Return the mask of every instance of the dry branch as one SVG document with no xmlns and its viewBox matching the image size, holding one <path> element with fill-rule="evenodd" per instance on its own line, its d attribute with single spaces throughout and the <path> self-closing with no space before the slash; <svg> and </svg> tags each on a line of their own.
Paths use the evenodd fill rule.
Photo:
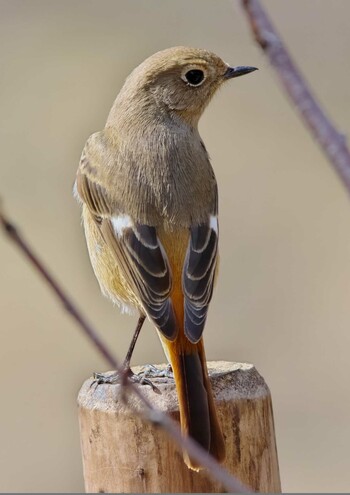
<svg viewBox="0 0 350 495">
<path fill-rule="evenodd" d="M 44 279 L 63 305 L 64 309 L 69 313 L 93 344 L 97 350 L 101 353 L 106 360 L 113 368 L 117 369 L 118 363 L 116 359 L 111 353 L 107 347 L 79 310 L 45 266 L 19 232 L 13 223 L 9 219 L 1 209 L 0 212 L 0 223 L 4 231 L 7 235 L 18 247 Z"/>
<path fill-rule="evenodd" d="M 132 410 L 136 414 L 140 414 L 152 423 L 163 429 L 181 449 L 185 451 L 201 465 L 208 470 L 208 474 L 223 485 L 228 492 L 237 493 L 249 493 L 251 491 L 225 469 L 211 456 L 195 442 L 191 438 L 182 436 L 181 431 L 177 423 L 168 416 L 157 409 L 150 402 L 130 380 L 122 380 L 122 385 L 125 390 L 125 396 L 127 400 L 127 393 L 133 393 L 138 397 L 144 406 L 141 411 Z M 0 225 L 5 233 L 15 244 L 22 252 L 47 283 L 52 290 L 63 305 L 64 309 L 71 315 L 80 328 L 90 340 L 91 342 L 112 366 L 116 370 L 121 374 L 125 376 L 124 371 L 118 362 L 109 351 L 96 332 L 87 322 L 83 315 L 80 311 L 50 273 L 39 258 L 33 251 L 27 242 L 1 208 L 0 209 Z"/>
<path fill-rule="evenodd" d="M 335 128 L 313 95 L 301 73 L 292 59 L 281 38 L 274 27 L 259 0 L 242 0 L 242 4 L 256 41 L 267 55 L 279 78 L 286 93 L 297 109 L 303 121 L 317 141 L 350 193 L 350 153 L 344 135 Z"/>
</svg>

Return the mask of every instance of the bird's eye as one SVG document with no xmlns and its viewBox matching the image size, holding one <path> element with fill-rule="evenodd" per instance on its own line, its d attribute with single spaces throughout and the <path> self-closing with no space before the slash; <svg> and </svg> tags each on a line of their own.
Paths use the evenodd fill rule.
<svg viewBox="0 0 350 495">
<path fill-rule="evenodd" d="M 185 73 L 184 77 L 186 81 L 187 82 L 192 86 L 197 86 L 201 84 L 204 80 L 204 73 L 202 70 L 196 69 L 192 69 Z"/>
</svg>

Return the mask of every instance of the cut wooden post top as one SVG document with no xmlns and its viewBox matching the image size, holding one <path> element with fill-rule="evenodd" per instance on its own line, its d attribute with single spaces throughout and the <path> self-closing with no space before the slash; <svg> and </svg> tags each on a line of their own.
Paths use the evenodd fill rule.
<svg viewBox="0 0 350 495">
<path fill-rule="evenodd" d="M 258 372 L 253 364 L 222 361 L 212 361 L 207 364 L 214 395 L 216 401 L 229 401 L 241 399 L 258 399 L 270 394 L 269 389 L 264 379 Z M 85 381 L 78 395 L 78 405 L 87 409 L 91 408 L 107 412 L 118 411 L 125 406 L 122 401 L 115 401 L 120 384 L 95 385 L 93 376 Z M 154 406 L 161 410 L 169 413 L 178 410 L 178 403 L 174 379 L 167 377 L 152 378 L 152 383 L 159 389 L 160 394 L 155 392 L 150 385 L 137 384 L 146 398 L 151 401 Z M 134 394 L 127 398 L 131 407 L 137 406 L 139 400 Z M 138 366 L 131 368 L 135 374 L 142 373 L 148 366 Z M 155 365 L 158 370 L 166 370 L 166 364 Z M 105 375 L 113 374 L 112 370 Z"/>
<path fill-rule="evenodd" d="M 184 462 L 181 450 L 156 425 L 149 423 L 142 415 L 134 414 L 138 410 L 144 411 L 145 407 L 135 393 L 127 393 L 127 406 L 121 397 L 119 384 L 108 384 L 94 385 L 92 377 L 83 384 L 78 397 L 79 415 L 85 486 L 87 492 L 142 493 L 169 493 L 222 492 L 222 485 L 211 478 L 205 470 L 197 472 L 188 469 Z M 208 363 L 209 374 L 226 447 L 225 467 L 243 483 L 258 492 L 276 493 L 281 492 L 270 390 L 264 380 L 252 364 L 217 361 Z M 179 420 L 178 403 L 174 380 L 168 377 L 152 378 L 152 382 L 161 392 L 157 394 L 150 385 L 137 384 L 142 393 L 155 408 Z M 144 367 L 134 367 L 133 372 L 140 373 Z M 165 370 L 166 365 L 161 365 L 156 368 Z"/>
</svg>

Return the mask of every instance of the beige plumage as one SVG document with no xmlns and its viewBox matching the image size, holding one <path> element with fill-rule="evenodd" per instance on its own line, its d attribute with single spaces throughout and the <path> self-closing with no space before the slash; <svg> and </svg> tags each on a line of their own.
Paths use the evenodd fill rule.
<svg viewBox="0 0 350 495">
<path fill-rule="evenodd" d="M 179 398 L 182 432 L 192 436 L 219 460 L 223 460 L 225 449 L 207 374 L 202 334 L 212 293 L 217 261 L 218 228 L 217 215 L 217 185 L 207 152 L 196 127 L 200 116 L 216 90 L 225 80 L 253 71 L 250 67 L 231 68 L 216 55 L 203 50 L 181 47 L 177 47 L 157 53 L 146 60 L 131 73 L 113 104 L 104 130 L 92 135 L 86 143 L 77 173 L 76 190 L 83 207 L 83 221 L 91 262 L 103 293 L 127 310 L 135 308 L 141 315 L 147 315 L 156 326 L 173 370 Z M 200 468 L 185 453 L 185 460 L 189 467 L 196 469 Z"/>
</svg>

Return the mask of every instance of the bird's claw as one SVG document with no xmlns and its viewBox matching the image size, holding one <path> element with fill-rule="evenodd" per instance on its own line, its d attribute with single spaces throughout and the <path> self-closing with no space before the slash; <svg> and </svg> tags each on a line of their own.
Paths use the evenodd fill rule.
<svg viewBox="0 0 350 495">
<path fill-rule="evenodd" d="M 95 372 L 93 374 L 93 380 L 90 385 L 89 389 L 94 385 L 98 386 L 102 384 L 118 384 L 122 385 L 125 381 L 129 380 L 134 383 L 138 383 L 141 385 L 147 385 L 151 386 L 153 391 L 158 394 L 162 394 L 161 393 L 158 387 L 152 383 L 153 382 L 143 374 L 134 374 L 130 368 L 122 373 L 116 372 L 111 374 Z"/>
<path fill-rule="evenodd" d="M 141 384 L 142 385 L 147 385 L 151 386 L 153 391 L 158 394 L 161 394 L 161 392 L 159 388 L 149 379 L 143 374 L 133 374 L 130 378 L 132 382 Z"/>
<path fill-rule="evenodd" d="M 158 369 L 156 366 L 152 365 L 145 365 L 142 370 L 137 374 L 140 375 L 150 378 L 163 378 L 174 379 L 172 368 L 170 364 L 169 363 L 165 369 Z"/>
</svg>

